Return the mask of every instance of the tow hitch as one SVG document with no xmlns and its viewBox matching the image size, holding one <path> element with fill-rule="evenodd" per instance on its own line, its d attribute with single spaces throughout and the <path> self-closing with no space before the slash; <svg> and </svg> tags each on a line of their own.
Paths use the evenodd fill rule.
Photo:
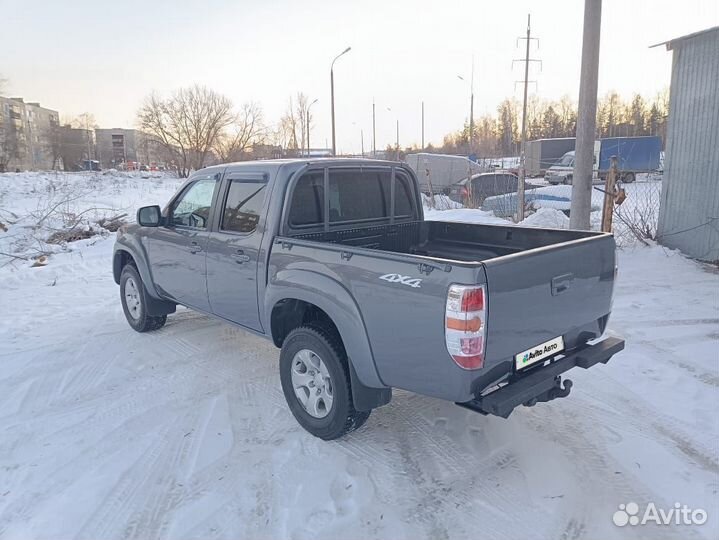
<svg viewBox="0 0 719 540">
<path fill-rule="evenodd" d="M 569 379 L 564 380 L 564 387 L 562 387 L 562 380 L 560 375 L 555 378 L 555 386 L 538 396 L 529 400 L 523 404 L 524 406 L 531 407 L 540 402 L 547 402 L 554 399 L 567 397 L 570 393 L 573 382 Z"/>
<path fill-rule="evenodd" d="M 508 383 L 493 391 L 466 402 L 455 403 L 460 406 L 485 415 L 494 415 L 507 418 L 516 407 L 521 405 L 530 406 L 568 396 L 572 387 L 572 381 L 566 378 L 562 386 L 561 374 L 574 367 L 587 369 L 598 363 L 607 363 L 612 356 L 624 349 L 625 342 L 621 339 L 610 337 L 598 343 L 584 347 L 546 365 L 515 375 Z"/>
</svg>

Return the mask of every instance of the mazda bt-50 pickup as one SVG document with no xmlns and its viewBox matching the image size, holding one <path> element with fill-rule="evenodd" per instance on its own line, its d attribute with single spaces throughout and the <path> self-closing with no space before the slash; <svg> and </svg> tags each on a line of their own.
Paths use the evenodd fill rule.
<svg viewBox="0 0 719 540">
<path fill-rule="evenodd" d="M 568 396 L 572 382 L 561 377 L 569 368 L 587 368 L 607 361 L 625 346 L 621 339 L 603 336 L 611 311 L 616 268 L 614 237 L 606 233 L 424 220 L 421 195 L 415 173 L 403 163 L 363 159 L 296 159 L 219 165 L 196 171 L 164 208 L 149 206 L 138 209 L 136 223 L 121 228 L 116 239 L 113 268 L 127 322 L 139 333 L 159 329 L 178 304 L 215 317 L 272 340 L 279 349 L 279 376 L 290 411 L 307 431 L 324 439 L 335 439 L 364 424 L 373 408 L 390 403 L 393 387 L 454 402 L 473 411 L 507 418 L 515 408 Z"/>
</svg>

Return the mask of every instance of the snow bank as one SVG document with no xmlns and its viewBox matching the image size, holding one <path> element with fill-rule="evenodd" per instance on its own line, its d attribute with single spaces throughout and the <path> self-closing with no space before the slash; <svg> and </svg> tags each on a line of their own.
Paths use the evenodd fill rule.
<svg viewBox="0 0 719 540">
<path fill-rule="evenodd" d="M 524 226 L 543 228 L 569 228 L 569 218 L 561 211 L 551 208 L 539 208 L 538 210 L 523 220 L 520 224 Z"/>
<path fill-rule="evenodd" d="M 431 198 L 427 194 L 422 193 L 422 202 L 424 207 L 429 208 L 433 208 L 439 210 L 455 209 L 459 208 L 463 208 L 463 205 L 449 198 L 449 196 L 442 194 L 437 194 L 433 196 L 434 204 L 430 205 Z"/>
<path fill-rule="evenodd" d="M 11 261 L 30 261 L 42 255 L 53 254 L 77 248 L 73 242 L 47 242 L 54 236 L 63 235 L 67 232 L 107 235 L 108 231 L 97 223 L 104 219 L 127 214 L 123 219 L 133 221 L 137 207 L 148 204 L 164 204 L 177 189 L 182 180 L 159 173 L 102 171 L 74 173 L 48 172 L 10 173 L 0 174 L 0 233 L 0 266 Z"/>
<path fill-rule="evenodd" d="M 468 209 L 464 208 L 447 210 L 436 210 L 425 207 L 424 211 L 425 219 L 432 221 L 444 221 L 474 223 L 495 224 L 512 224 L 506 220 L 495 216 L 490 212 L 474 209 Z"/>
</svg>

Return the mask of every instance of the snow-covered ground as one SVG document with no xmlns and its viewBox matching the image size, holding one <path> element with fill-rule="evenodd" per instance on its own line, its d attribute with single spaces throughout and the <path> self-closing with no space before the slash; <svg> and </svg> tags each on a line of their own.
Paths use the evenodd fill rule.
<svg viewBox="0 0 719 540">
<path fill-rule="evenodd" d="M 620 269 L 609 333 L 625 336 L 628 348 L 605 365 L 570 373 L 575 385 L 570 398 L 515 411 L 508 420 L 474 414 L 450 403 L 398 391 L 390 405 L 374 411 L 366 426 L 344 439 L 328 443 L 311 437 L 297 425 L 284 403 L 277 371 L 278 353 L 271 343 L 205 316 L 181 308 L 158 333 L 136 334 L 125 322 L 111 273 L 112 233 L 54 248 L 46 266 L 31 269 L 32 260 L 1 258 L 0 383 L 0 539 L 211 538 L 457 538 L 536 539 L 717 538 L 719 534 L 719 400 L 719 273 L 714 269 L 657 246 L 620 250 Z M 28 258 L 43 247 L 48 230 L 27 228 L 40 210 L 48 208 L 47 185 L 54 175 L 0 174 L 0 219 L 10 230 L 0 233 L 0 248 Z M 90 191 L 67 205 L 68 214 L 102 206 L 106 215 L 133 211 L 139 205 L 165 202 L 179 181 L 112 174 L 96 178 L 75 174 L 54 179 Z M 614 526 L 611 515 L 629 501 L 671 509 L 676 502 L 708 511 L 709 521 L 701 526 Z M 447 218 L 477 221 L 489 219 L 483 211 L 446 210 Z M 540 224 L 557 216 L 545 211 L 529 218 Z M 433 219 L 442 219 L 443 212 L 430 212 Z"/>
</svg>

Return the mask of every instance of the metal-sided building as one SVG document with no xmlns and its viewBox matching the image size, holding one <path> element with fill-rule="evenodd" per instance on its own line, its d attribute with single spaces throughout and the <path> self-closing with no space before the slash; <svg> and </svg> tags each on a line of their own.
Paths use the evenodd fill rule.
<svg viewBox="0 0 719 540">
<path fill-rule="evenodd" d="M 719 261 L 719 26 L 661 43 L 673 53 L 669 111 L 662 192 L 658 228 L 658 241 L 665 246 L 678 249 L 693 258 L 709 261 Z"/>
</svg>

